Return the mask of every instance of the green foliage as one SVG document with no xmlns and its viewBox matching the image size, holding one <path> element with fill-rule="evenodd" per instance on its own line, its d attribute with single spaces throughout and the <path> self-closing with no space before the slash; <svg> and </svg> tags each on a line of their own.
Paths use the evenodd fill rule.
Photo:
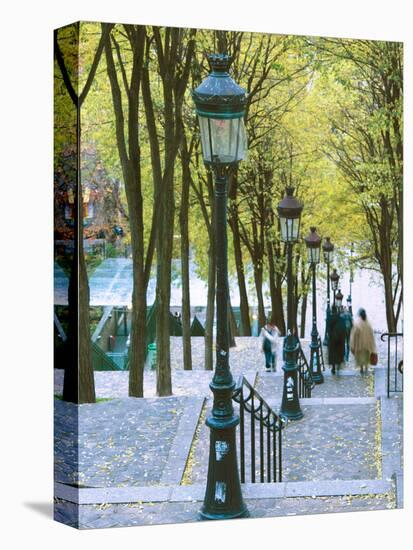
<svg viewBox="0 0 413 550">
<path fill-rule="evenodd" d="M 191 178 L 189 228 L 191 246 L 199 277 L 207 280 L 209 260 L 211 209 L 208 178 L 202 160 L 197 124 L 190 92 L 208 72 L 204 52 L 218 47 L 225 48 L 234 58 L 231 74 L 248 92 L 248 105 L 245 120 L 249 143 L 248 159 L 240 165 L 234 195 L 231 199 L 236 206 L 241 230 L 242 250 L 247 280 L 252 280 L 252 265 L 264 270 L 264 281 L 268 279 L 268 242 L 274 248 L 274 271 L 283 277 L 285 269 L 284 252 L 279 240 L 276 207 L 287 184 L 293 185 L 305 205 L 302 221 L 302 236 L 314 225 L 322 236 L 329 235 L 336 246 L 338 265 L 347 268 L 350 243 L 354 243 L 356 263 L 381 269 L 383 261 L 376 237 L 382 227 L 384 202 L 389 213 L 388 242 L 393 264 L 400 269 L 398 242 L 400 235 L 400 196 L 403 166 L 402 145 L 402 45 L 397 43 L 272 35 L 249 33 L 199 30 L 195 38 L 195 56 L 182 110 L 182 121 L 186 139 L 191 148 Z M 84 143 L 94 146 L 109 177 L 120 181 L 119 198 L 127 214 L 127 208 L 122 171 L 116 144 L 115 117 L 104 55 L 82 110 L 82 134 Z M 145 247 L 148 242 L 153 211 L 154 195 L 149 140 L 143 104 L 139 101 L 139 119 Z M 153 43 L 147 57 L 153 106 L 161 147 L 163 147 L 165 105 L 159 74 L 159 60 Z M 80 28 L 79 87 L 84 85 L 100 35 L 100 25 L 85 22 Z M 111 35 L 127 73 L 122 75 L 120 63 L 116 64 L 119 80 L 130 79 L 132 53 L 122 25 L 115 25 Z M 55 122 L 62 127 L 73 124 L 71 109 L 64 108 L 66 91 L 58 83 L 56 99 L 60 119 Z M 179 208 L 182 172 L 178 160 L 175 167 L 175 205 Z M 174 258 L 179 257 L 179 218 L 175 216 Z M 68 28 L 61 41 L 70 45 L 77 39 L 75 28 Z M 232 240 L 229 234 L 229 271 L 234 276 L 235 268 Z M 122 103 L 127 115 L 128 107 L 127 98 L 123 92 Z M 301 244 L 296 253 L 303 258 L 305 251 Z M 189 39 L 185 33 L 182 46 L 184 52 Z M 60 149 L 65 146 L 57 140 L 55 148 Z M 130 238 L 127 226 L 125 240 Z M 148 38 L 153 34 L 148 26 Z"/>
</svg>

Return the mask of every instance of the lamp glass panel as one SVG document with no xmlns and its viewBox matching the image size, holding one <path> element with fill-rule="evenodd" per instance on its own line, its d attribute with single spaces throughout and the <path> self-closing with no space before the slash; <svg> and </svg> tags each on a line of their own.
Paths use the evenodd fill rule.
<svg viewBox="0 0 413 550">
<path fill-rule="evenodd" d="M 280 221 L 281 239 L 284 242 L 293 242 L 298 241 L 299 235 L 300 222 L 300 218 L 291 218 L 279 217 Z"/>
<path fill-rule="evenodd" d="M 283 242 L 287 242 L 288 240 L 288 231 L 287 218 L 280 217 L 280 225 L 281 239 Z"/>
<path fill-rule="evenodd" d="M 325 263 L 331 263 L 333 259 L 333 251 L 324 251 L 324 259 Z"/>
<path fill-rule="evenodd" d="M 320 259 L 320 248 L 308 247 L 308 262 L 313 263 L 319 263 Z"/>
<path fill-rule="evenodd" d="M 240 161 L 246 157 L 247 149 L 247 142 L 244 122 L 243 118 L 225 119 L 210 118 L 199 115 L 199 120 L 204 161 L 224 164 L 228 164 Z"/>
<path fill-rule="evenodd" d="M 296 218 L 291 220 L 292 224 L 291 225 L 291 240 L 294 241 L 298 241 L 299 237 L 300 223 L 300 218 Z"/>
</svg>

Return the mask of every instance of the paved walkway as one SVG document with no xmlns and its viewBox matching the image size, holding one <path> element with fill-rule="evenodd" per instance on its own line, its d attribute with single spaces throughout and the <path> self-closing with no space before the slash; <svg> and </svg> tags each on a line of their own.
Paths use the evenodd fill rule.
<svg viewBox="0 0 413 550">
<path fill-rule="evenodd" d="M 199 521 L 200 502 L 174 502 L 150 503 L 140 502 L 121 504 L 77 505 L 56 498 L 54 516 L 56 520 L 81 529 L 89 529 L 132 526 L 155 525 Z M 263 499 L 244 499 L 251 518 L 258 518 L 328 513 L 382 510 L 394 508 L 394 500 L 391 494 L 374 495 L 319 497 L 306 497 Z"/>
<path fill-rule="evenodd" d="M 127 372 L 95 372 L 97 397 L 105 399 L 93 405 L 75 406 L 56 398 L 56 482 L 56 519 L 84 528 L 168 523 L 196 521 L 204 492 L 209 448 L 209 431 L 204 422 L 211 405 L 210 381 L 213 373 L 196 368 L 191 372 L 184 372 L 175 366 L 173 373 L 174 396 L 155 399 L 155 377 L 153 372 L 145 372 L 145 399 L 127 398 Z M 300 400 L 305 417 L 300 422 L 290 422 L 284 431 L 283 482 L 275 484 L 250 484 L 248 474 L 243 492 L 251 517 L 257 517 L 366 509 L 382 509 L 402 505 L 402 458 L 400 451 L 402 436 L 402 397 L 381 398 L 385 392 L 384 368 L 362 377 L 350 364 L 335 377 L 325 370 L 325 383 L 314 387 L 312 398 Z M 253 360 L 256 356 L 255 339 L 246 339 L 239 342 L 238 356 L 231 349 L 231 364 L 234 375 L 243 373 L 277 411 L 282 389 L 282 373 L 265 373 L 262 368 L 254 366 Z M 56 371 L 55 390 L 57 394 L 61 391 L 61 373 Z M 79 432 L 79 453 L 72 443 Z M 173 344 L 175 358 L 179 352 L 177 338 Z M 79 519 L 73 501 L 79 502 Z"/>
</svg>

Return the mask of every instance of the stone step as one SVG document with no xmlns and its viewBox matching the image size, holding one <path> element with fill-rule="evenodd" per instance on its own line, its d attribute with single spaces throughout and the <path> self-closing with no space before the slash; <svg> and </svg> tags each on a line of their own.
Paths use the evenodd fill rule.
<svg viewBox="0 0 413 550">
<path fill-rule="evenodd" d="M 188 486 L 178 485 L 143 487 L 79 488 L 58 483 L 55 483 L 55 497 L 67 501 L 83 505 L 94 504 L 106 504 L 144 502 L 172 502 L 203 501 L 205 493 L 205 484 L 187 485 Z M 383 494 L 388 493 L 393 490 L 391 481 L 375 480 L 332 480 L 330 481 L 300 482 L 261 483 L 248 483 L 242 484 L 242 492 L 245 499 L 252 499 L 298 497 L 341 496 Z"/>
</svg>

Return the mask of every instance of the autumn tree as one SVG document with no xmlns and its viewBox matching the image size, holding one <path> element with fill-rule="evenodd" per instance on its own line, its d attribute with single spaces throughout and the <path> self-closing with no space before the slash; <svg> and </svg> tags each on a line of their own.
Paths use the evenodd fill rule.
<svg viewBox="0 0 413 550">
<path fill-rule="evenodd" d="M 63 393 L 63 399 L 77 403 L 95 403 L 95 392 L 91 350 L 89 314 L 89 287 L 83 245 L 83 210 L 81 168 L 81 109 L 91 87 L 100 60 L 110 27 L 109 25 L 102 33 L 90 67 L 83 86 L 80 77 L 79 43 L 81 39 L 82 28 L 80 22 L 65 28 L 54 31 L 54 48 L 55 58 L 68 95 L 73 105 L 74 115 L 74 128 L 65 130 L 72 135 L 75 151 L 75 165 L 74 170 L 75 178 L 74 207 L 73 262 L 70 274 L 68 295 L 69 313 L 68 348 L 70 355 L 70 360 L 65 370 Z"/>
</svg>

